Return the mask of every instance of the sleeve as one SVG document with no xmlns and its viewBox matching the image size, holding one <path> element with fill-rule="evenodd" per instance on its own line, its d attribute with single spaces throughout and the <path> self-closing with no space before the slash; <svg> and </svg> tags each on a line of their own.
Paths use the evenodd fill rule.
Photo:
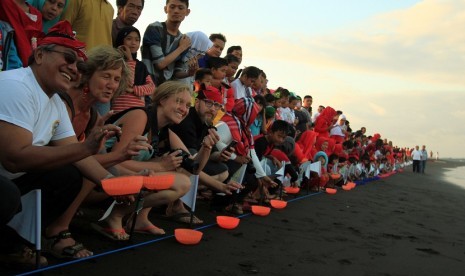
<svg viewBox="0 0 465 276">
<path fill-rule="evenodd" d="M 34 123 L 38 113 L 36 101 L 32 96 L 32 92 L 26 93 L 23 92 L 19 93 L 16 91 L 24 91 L 31 90 L 25 85 L 16 81 L 2 80 L 2 90 L 0 96 L 0 120 L 7 122 L 25 129 L 32 133 L 34 129 Z"/>
<path fill-rule="evenodd" d="M 150 51 L 151 57 L 152 62 L 159 63 L 160 61 L 164 59 L 164 57 L 161 45 L 161 37 L 162 35 L 161 31 L 162 29 L 156 24 L 152 24 L 147 27 L 147 28 L 144 34 L 143 41 L 143 47 L 148 47 L 149 51 Z"/>
<path fill-rule="evenodd" d="M 150 75 L 147 75 L 146 80 L 146 84 L 142 85 L 137 85 L 133 87 L 135 95 L 140 97 L 145 96 L 152 95 L 155 89 L 155 85 Z"/>
<path fill-rule="evenodd" d="M 129 70 L 128 81 L 127 83 L 131 86 L 133 86 L 134 82 L 134 78 L 136 63 L 136 61 L 132 60 L 134 61 L 129 61 L 126 63 L 128 66 Z"/>
</svg>

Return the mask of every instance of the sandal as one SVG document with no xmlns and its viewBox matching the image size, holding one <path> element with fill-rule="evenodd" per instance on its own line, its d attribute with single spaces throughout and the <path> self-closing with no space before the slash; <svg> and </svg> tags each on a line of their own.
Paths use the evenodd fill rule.
<svg viewBox="0 0 465 276">
<path fill-rule="evenodd" d="M 114 241 L 125 241 L 129 240 L 130 236 L 126 232 L 124 228 L 114 229 L 116 228 L 105 227 L 99 224 L 95 223 L 91 223 L 91 227 L 95 230 L 100 234 Z"/>
<path fill-rule="evenodd" d="M 76 241 L 74 245 L 66 246 L 60 250 L 62 251 L 60 252 L 53 248 L 62 240 L 68 239 L 72 238 L 72 234 L 67 230 L 63 230 L 56 235 L 49 237 L 45 237 L 45 241 L 44 244 L 47 252 L 57 258 L 62 259 L 75 259 L 86 258 L 84 257 L 76 257 L 77 253 L 85 250 L 89 252 L 91 257 L 93 254 L 93 252 L 89 251 L 84 247 L 82 243 L 77 243 Z"/>
<path fill-rule="evenodd" d="M 17 252 L 8 254 L 0 254 L 0 264 L 8 267 L 16 269 L 27 270 L 36 268 L 36 253 L 30 248 L 25 246 Z M 44 256 L 40 256 L 39 263 L 39 267 L 48 266 L 48 261 Z"/>
</svg>

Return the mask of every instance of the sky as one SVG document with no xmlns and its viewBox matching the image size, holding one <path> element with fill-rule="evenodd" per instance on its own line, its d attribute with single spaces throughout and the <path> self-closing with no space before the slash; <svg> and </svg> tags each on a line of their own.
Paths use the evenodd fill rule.
<svg viewBox="0 0 465 276">
<path fill-rule="evenodd" d="M 233 45 L 241 45 L 243 49 L 243 60 L 241 67 L 256 65 L 267 74 L 269 88 L 284 87 L 301 96 L 312 95 L 314 111 L 319 105 L 330 106 L 345 113 L 354 132 L 364 126 L 370 135 L 377 133 L 401 147 L 411 147 L 425 145 L 428 151 L 438 152 L 440 157 L 465 158 L 465 130 L 460 127 L 465 121 L 465 31 L 465 0 L 327 0 L 323 1 L 307 0 L 270 1 L 266 0 L 236 0 L 232 1 L 190 0 L 191 13 L 180 26 L 181 32 L 202 31 L 208 35 L 212 33 L 223 33 L 227 39 L 226 48 Z M 163 9 L 165 1 L 146 0 L 142 14 L 135 26 L 143 33 L 148 25 L 155 21 L 166 21 L 166 15 Z M 110 0 L 114 6 L 116 15 L 116 0 Z"/>
</svg>

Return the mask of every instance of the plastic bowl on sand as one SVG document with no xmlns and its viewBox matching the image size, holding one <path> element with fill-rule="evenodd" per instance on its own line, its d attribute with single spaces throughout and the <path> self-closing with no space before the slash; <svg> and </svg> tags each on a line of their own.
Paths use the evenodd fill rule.
<svg viewBox="0 0 465 276">
<path fill-rule="evenodd" d="M 203 233 L 199 231 L 191 229 L 177 228 L 179 229 L 175 229 L 174 234 L 175 232 L 175 238 L 179 243 L 187 245 L 194 245 L 199 243 L 203 235 Z"/>
<path fill-rule="evenodd" d="M 330 175 L 333 180 L 336 180 L 340 178 L 342 176 L 339 174 L 332 174 Z"/>
<path fill-rule="evenodd" d="M 175 177 L 175 175 L 170 173 L 166 173 L 168 174 L 162 174 L 154 176 L 144 176 L 143 179 L 143 185 L 146 189 L 151 190 L 163 190 L 168 189 L 173 185 Z"/>
<path fill-rule="evenodd" d="M 233 229 L 237 227 L 239 225 L 240 219 L 235 217 L 227 216 L 217 216 L 216 219 L 217 223 L 221 228 L 228 229 Z"/>
<path fill-rule="evenodd" d="M 348 191 L 352 189 L 352 187 L 346 184 L 347 185 L 342 185 L 342 189 Z"/>
<path fill-rule="evenodd" d="M 325 191 L 327 194 L 336 194 L 337 192 L 337 190 L 333 188 L 326 188 Z"/>
<path fill-rule="evenodd" d="M 270 200 L 270 203 L 272 207 L 278 209 L 282 209 L 286 207 L 287 206 L 287 202 L 282 200 L 281 200 L 274 199 Z"/>
<path fill-rule="evenodd" d="M 356 184 L 357 183 L 352 182 L 348 182 L 347 181 L 346 186 L 348 186 L 352 189 L 355 188 Z"/>
<path fill-rule="evenodd" d="M 300 189 L 301 188 L 295 187 L 287 186 L 289 187 L 284 187 L 284 191 L 285 190 L 287 194 L 295 194 L 299 193 Z"/>
<path fill-rule="evenodd" d="M 258 205 L 254 205 L 250 208 L 252 209 L 252 213 L 259 216 L 266 216 L 270 213 L 271 209 L 270 207 L 260 206 Z"/>
<path fill-rule="evenodd" d="M 128 195 L 135 194 L 139 193 L 142 187 L 143 183 L 143 176 L 126 176 L 122 177 L 117 177 L 106 179 L 101 180 L 103 190 L 109 195 L 111 196 Z"/>
</svg>

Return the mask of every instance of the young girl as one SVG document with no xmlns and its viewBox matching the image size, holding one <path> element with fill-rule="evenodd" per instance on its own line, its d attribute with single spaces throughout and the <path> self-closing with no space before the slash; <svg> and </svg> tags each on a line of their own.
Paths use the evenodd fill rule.
<svg viewBox="0 0 465 276">
<path fill-rule="evenodd" d="M 127 90 L 117 95 L 116 95 L 112 102 L 112 110 L 119 112 L 132 107 L 143 107 L 150 102 L 149 98 L 153 93 L 155 89 L 155 85 L 144 64 L 136 58 L 137 52 L 140 46 L 140 31 L 136 28 L 131 26 L 121 29 L 117 36 L 114 47 L 117 48 L 123 52 L 127 61 L 128 66 L 130 69 L 130 78 Z"/>
</svg>

